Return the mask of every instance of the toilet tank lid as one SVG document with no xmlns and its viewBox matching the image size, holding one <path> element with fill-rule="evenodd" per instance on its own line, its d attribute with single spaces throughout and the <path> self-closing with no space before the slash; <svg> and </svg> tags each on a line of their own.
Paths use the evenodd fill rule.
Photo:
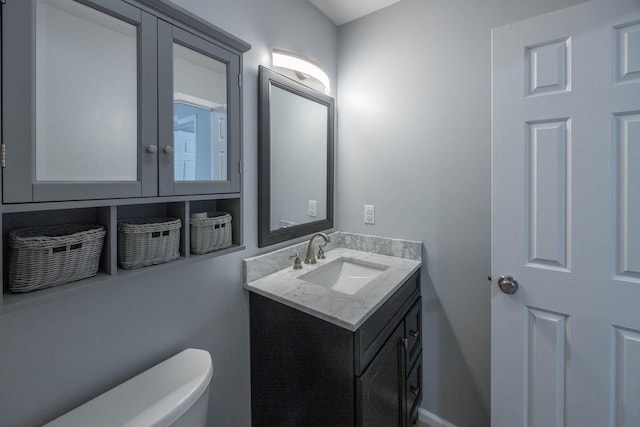
<svg viewBox="0 0 640 427">
<path fill-rule="evenodd" d="M 187 349 L 104 393 L 45 425 L 45 427 L 69 427 L 82 426 L 105 427 L 110 426 L 149 427 L 169 426 L 181 416 L 197 401 L 207 388 L 213 375 L 213 369 L 210 355 L 207 351 L 198 349 Z"/>
</svg>

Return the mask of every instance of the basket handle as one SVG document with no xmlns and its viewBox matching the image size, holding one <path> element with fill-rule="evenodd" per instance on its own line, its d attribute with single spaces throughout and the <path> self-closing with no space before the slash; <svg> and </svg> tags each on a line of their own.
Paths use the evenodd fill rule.
<svg viewBox="0 0 640 427">
<path fill-rule="evenodd" d="M 71 244 L 69 244 L 62 246 L 50 248 L 49 253 L 50 251 L 50 255 L 56 253 L 69 251 L 74 250 L 81 249 L 83 245 L 82 241 L 81 243 Z"/>
<path fill-rule="evenodd" d="M 161 237 L 170 235 L 170 230 L 163 230 L 165 231 L 161 231 L 151 232 L 150 237 L 153 238 Z"/>
</svg>

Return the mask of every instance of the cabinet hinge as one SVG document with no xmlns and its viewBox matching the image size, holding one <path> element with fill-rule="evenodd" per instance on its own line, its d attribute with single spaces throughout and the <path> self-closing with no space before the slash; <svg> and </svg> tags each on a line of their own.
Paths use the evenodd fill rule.
<svg viewBox="0 0 640 427">
<path fill-rule="evenodd" d="M 1 144 L 0 145 L 0 168 L 5 168 L 6 166 L 6 147 L 4 143 L 3 143 Z"/>
<path fill-rule="evenodd" d="M 242 74 L 238 74 L 238 86 L 241 87 L 242 87 Z"/>
<path fill-rule="evenodd" d="M 240 161 L 239 164 L 239 173 L 242 174 L 242 161 Z"/>
</svg>

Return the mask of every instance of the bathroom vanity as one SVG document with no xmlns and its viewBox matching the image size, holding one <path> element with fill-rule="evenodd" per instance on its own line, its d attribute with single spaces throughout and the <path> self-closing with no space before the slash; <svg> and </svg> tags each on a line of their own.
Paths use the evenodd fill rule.
<svg viewBox="0 0 640 427">
<path fill-rule="evenodd" d="M 331 235 L 331 242 L 325 258 L 314 265 L 304 265 L 303 270 L 293 270 L 291 260 L 286 268 L 269 273 L 287 259 L 286 255 L 301 251 L 296 246 L 245 261 L 246 287 L 250 292 L 252 412 L 253 425 L 407 426 L 415 423 L 421 395 L 421 352 L 420 243 L 385 239 L 372 243 L 375 237 L 336 232 Z M 355 277 L 355 282 L 368 276 L 366 283 L 351 283 L 342 276 Z"/>
</svg>

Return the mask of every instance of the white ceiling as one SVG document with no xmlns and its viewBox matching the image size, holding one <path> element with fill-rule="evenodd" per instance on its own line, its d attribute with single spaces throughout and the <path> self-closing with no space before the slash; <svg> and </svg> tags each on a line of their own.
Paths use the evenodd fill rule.
<svg viewBox="0 0 640 427">
<path fill-rule="evenodd" d="M 333 21 L 337 25 L 341 25 L 384 8 L 401 0 L 308 0 Z"/>
</svg>

